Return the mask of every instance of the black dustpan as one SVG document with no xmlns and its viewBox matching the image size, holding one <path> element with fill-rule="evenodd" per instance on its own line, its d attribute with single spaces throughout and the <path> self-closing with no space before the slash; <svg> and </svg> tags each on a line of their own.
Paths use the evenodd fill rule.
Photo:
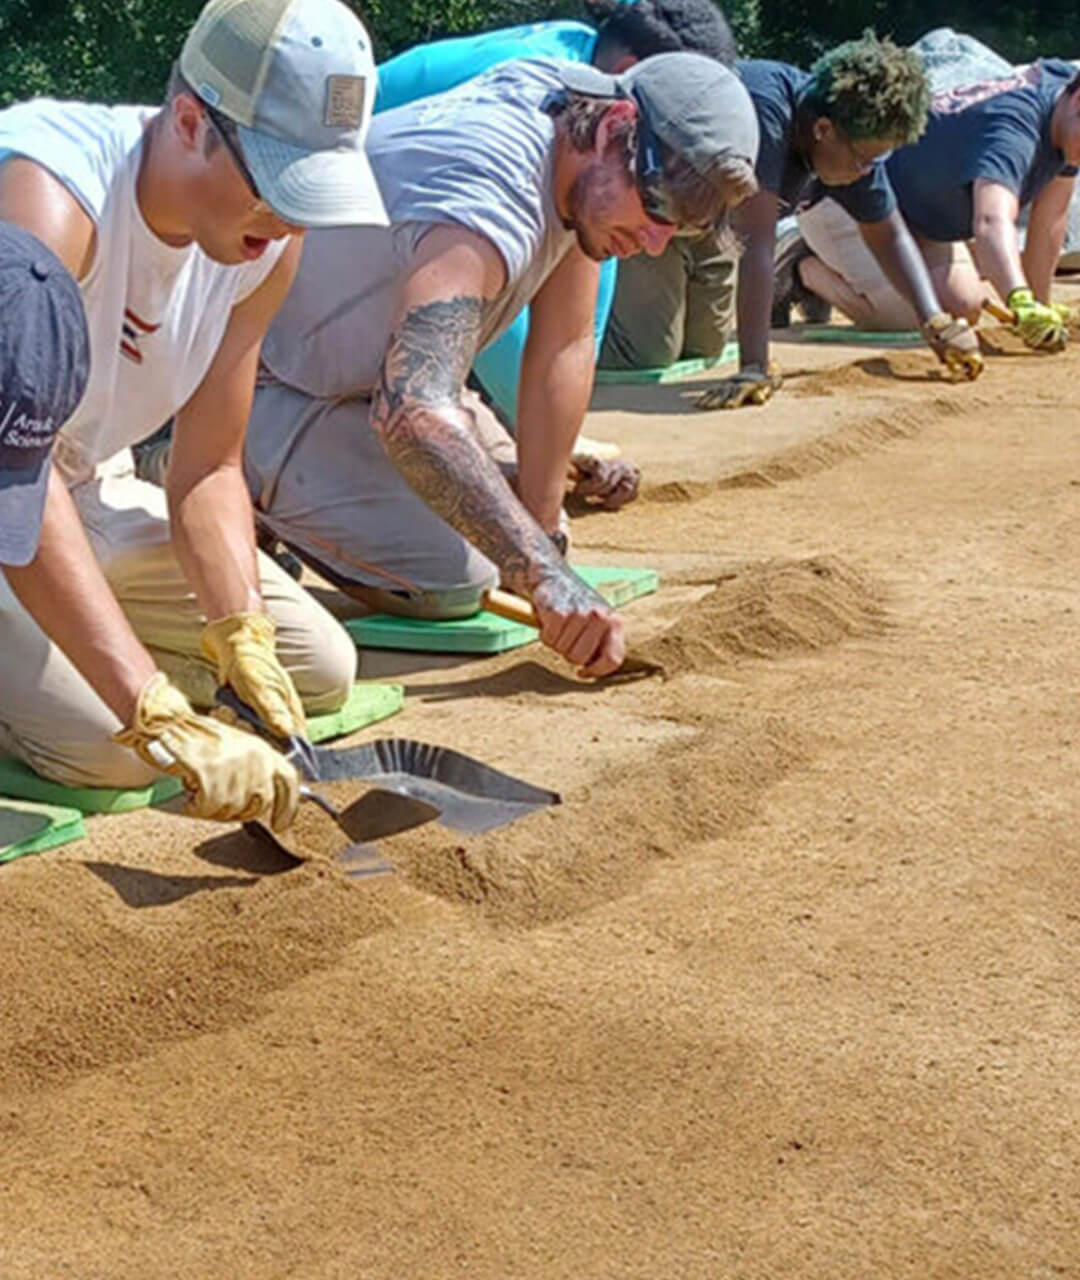
<svg viewBox="0 0 1080 1280">
<path fill-rule="evenodd" d="M 390 738 L 345 748 L 313 746 L 304 740 L 282 741 L 271 735 L 256 713 L 227 688 L 218 692 L 218 700 L 231 708 L 258 732 L 286 751 L 307 779 L 325 782 L 367 780 L 380 789 L 415 801 L 412 826 L 433 816 L 424 806 L 433 806 L 445 827 L 475 835 L 503 826 L 539 808 L 562 803 L 558 793 L 532 785 L 462 753 L 410 739 Z M 304 798 L 324 806 L 352 839 L 364 839 L 353 822 L 355 803 L 336 813 L 321 796 L 304 787 Z"/>
<path fill-rule="evenodd" d="M 314 748 L 321 781 L 366 779 L 385 791 L 407 796 L 434 806 L 439 812 L 439 821 L 455 830 L 475 834 L 501 827 L 537 809 L 562 802 L 559 794 L 523 781 L 455 750 L 409 739 L 391 738 L 342 749 Z"/>
</svg>

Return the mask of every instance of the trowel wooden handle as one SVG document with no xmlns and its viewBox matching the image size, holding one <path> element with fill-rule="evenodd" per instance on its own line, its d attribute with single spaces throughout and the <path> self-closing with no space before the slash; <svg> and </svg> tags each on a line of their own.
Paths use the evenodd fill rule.
<svg viewBox="0 0 1080 1280">
<path fill-rule="evenodd" d="M 1001 322 L 1010 326 L 1016 324 L 1016 318 L 1012 311 L 991 300 L 988 298 L 984 298 L 982 306 L 988 313 Z"/>
<path fill-rule="evenodd" d="M 483 598 L 483 606 L 492 613 L 511 621 L 534 627 L 539 625 L 535 610 L 529 601 L 513 593 L 494 588 L 486 592 Z M 665 675 L 664 668 L 659 664 L 630 650 L 616 676 L 635 678 L 640 676 Z"/>
<path fill-rule="evenodd" d="M 530 601 L 513 593 L 493 587 L 484 594 L 483 607 L 500 617 L 510 621 L 536 628 L 539 624 L 535 610 Z"/>
</svg>

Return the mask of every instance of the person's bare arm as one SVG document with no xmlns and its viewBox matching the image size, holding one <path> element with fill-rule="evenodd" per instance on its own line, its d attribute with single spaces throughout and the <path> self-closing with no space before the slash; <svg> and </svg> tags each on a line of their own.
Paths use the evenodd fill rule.
<svg viewBox="0 0 1080 1280">
<path fill-rule="evenodd" d="M 428 233 L 403 288 L 402 299 L 373 401 L 372 422 L 388 453 L 410 486 L 449 524 L 498 565 L 505 586 L 531 598 L 539 614 L 542 639 L 589 675 L 605 675 L 619 668 L 625 652 L 621 623 L 604 602 L 572 573 L 543 529 L 524 507 L 474 434 L 460 396 L 478 346 L 484 304 L 505 285 L 505 266 L 489 241 L 462 228 L 439 226 Z"/>
<path fill-rule="evenodd" d="M 153 659 L 135 636 L 93 553 L 80 518 L 64 482 L 55 472 L 51 473 L 38 553 L 26 567 L 4 566 L 5 575 L 19 601 L 44 632 L 62 651 L 124 725 L 131 722 L 140 692 L 156 669 Z"/>
<path fill-rule="evenodd" d="M 179 561 L 209 621 L 262 608 L 256 559 L 253 510 L 242 469 L 243 444 L 253 397 L 258 357 L 263 337 L 295 274 L 303 241 L 295 237 L 258 291 L 234 308 L 224 338 L 200 386 L 176 416 L 173 444 L 166 482 L 173 542 Z"/>
<path fill-rule="evenodd" d="M 1026 287 L 1027 282 L 1021 257 L 1016 223 L 1019 213 L 1018 198 L 1009 188 L 1000 183 L 985 179 L 978 179 L 974 184 L 973 228 L 978 266 L 995 287 L 1002 298 L 1007 299 L 1013 290 Z"/>
<path fill-rule="evenodd" d="M 1032 205 L 1028 223 L 1026 243 L 1022 256 L 1023 272 L 1036 299 L 1044 303 L 1050 303 L 1053 277 L 1061 254 L 1067 232 L 1069 207 L 1076 181 L 1074 176 L 1059 176 L 1046 185 Z"/>
<path fill-rule="evenodd" d="M 574 245 L 531 302 L 529 333 L 523 356 L 518 407 L 517 438 L 519 466 L 518 487 L 524 505 L 548 534 L 558 529 L 571 451 L 582 426 L 592 389 L 595 361 L 593 328 L 599 267 Z"/>
<path fill-rule="evenodd" d="M 860 233 L 893 287 L 913 305 L 921 325 L 942 311 L 926 262 L 898 209 L 894 209 L 889 216 L 878 221 L 859 224 Z"/>
<path fill-rule="evenodd" d="M 769 339 L 775 282 L 776 226 L 779 200 L 776 192 L 761 190 L 736 209 L 732 217 L 733 229 L 742 238 L 743 250 L 739 262 L 736 292 L 736 314 L 741 366 L 737 374 L 727 377 L 701 394 L 695 404 L 702 410 L 718 408 L 731 409 L 764 404 L 782 385 L 781 376 L 769 368 Z"/>
<path fill-rule="evenodd" d="M 130 723 L 139 693 L 156 667 L 125 617 L 94 556 L 74 504 L 63 482 L 54 473 L 50 479 L 38 551 L 33 561 L 23 568 L 4 566 L 4 572 L 16 596 L 45 633 L 54 641 L 123 723 Z M 92 221 L 64 185 L 34 161 L 16 157 L 0 166 L 0 218 L 23 226 L 48 246 L 76 278 L 85 275 L 93 261 L 95 233 Z"/>
<path fill-rule="evenodd" d="M 762 190 L 738 207 L 732 217 L 733 227 L 743 241 L 743 251 L 739 261 L 736 298 L 736 314 L 741 367 L 753 366 L 765 370 L 768 366 L 770 323 L 774 289 L 774 261 L 778 204 L 776 192 Z"/>
</svg>

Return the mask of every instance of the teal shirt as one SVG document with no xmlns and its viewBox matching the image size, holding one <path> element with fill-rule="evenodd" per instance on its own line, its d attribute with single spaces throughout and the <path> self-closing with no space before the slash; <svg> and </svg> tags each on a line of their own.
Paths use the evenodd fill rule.
<svg viewBox="0 0 1080 1280">
<path fill-rule="evenodd" d="M 379 65 L 375 113 L 403 106 L 417 99 L 445 92 L 501 63 L 520 58 L 553 58 L 564 61 L 591 62 L 598 34 L 593 26 L 571 21 L 553 21 L 525 25 L 419 45 Z M 521 364 L 529 328 L 528 309 L 524 308 L 509 328 L 476 357 L 473 370 L 491 400 L 511 429 L 515 428 Z M 611 259 L 601 264 L 594 328 L 597 353 L 603 338 L 614 298 L 618 261 Z"/>
<path fill-rule="evenodd" d="M 528 24 L 418 45 L 399 54 L 378 66 L 378 86 L 374 109 L 376 113 L 407 104 L 419 98 L 444 92 L 500 63 L 520 58 L 548 58 L 565 61 L 591 62 L 597 38 L 597 29 L 582 23 L 567 20 Z"/>
</svg>

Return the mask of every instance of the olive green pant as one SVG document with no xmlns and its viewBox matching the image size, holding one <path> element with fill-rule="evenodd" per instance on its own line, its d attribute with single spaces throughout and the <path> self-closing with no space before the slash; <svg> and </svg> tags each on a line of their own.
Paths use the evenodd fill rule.
<svg viewBox="0 0 1080 1280">
<path fill-rule="evenodd" d="M 735 251 L 711 235 L 695 238 L 675 237 L 661 256 L 651 257 L 643 253 L 620 263 L 613 308 L 598 361 L 600 369 L 625 369 L 665 367 L 683 358 L 712 358 L 720 355 L 732 330 L 737 262 Z"/>
</svg>

